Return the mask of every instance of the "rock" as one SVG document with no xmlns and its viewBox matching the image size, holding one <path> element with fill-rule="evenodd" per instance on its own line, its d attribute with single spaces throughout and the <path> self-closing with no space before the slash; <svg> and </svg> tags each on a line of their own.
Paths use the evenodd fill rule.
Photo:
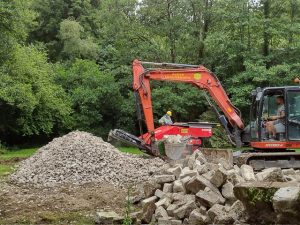
<svg viewBox="0 0 300 225">
<path fill-rule="evenodd" d="M 219 169 L 217 170 L 212 170 L 202 175 L 214 185 L 219 188 L 221 186 L 222 186 L 225 181 L 227 177 L 225 173 Z"/>
<path fill-rule="evenodd" d="M 230 172 L 228 172 L 228 179 L 226 179 L 235 185 L 237 185 L 241 183 L 245 182 L 245 179 L 233 171 L 233 174 L 230 170 Z"/>
<path fill-rule="evenodd" d="M 247 165 L 245 165 L 245 164 L 241 166 L 240 171 L 242 176 L 245 180 L 246 181 L 254 181 L 256 180 L 255 177 L 253 169 L 251 166 Z"/>
<path fill-rule="evenodd" d="M 221 195 L 218 189 L 209 181 L 203 176 L 201 175 L 196 175 L 198 176 L 194 176 L 186 185 L 186 189 L 191 192 L 195 194 L 199 192 L 200 190 L 204 190 L 207 186 L 208 187 L 213 191 Z"/>
<path fill-rule="evenodd" d="M 241 201 L 240 200 L 236 200 L 238 201 L 235 201 L 229 209 L 228 212 L 229 210 L 229 216 L 235 221 L 239 220 L 243 215 L 245 211 L 245 209 Z"/>
<path fill-rule="evenodd" d="M 206 158 L 202 152 L 198 152 L 197 157 L 196 159 L 202 164 L 206 164 L 207 163 L 207 159 Z"/>
<path fill-rule="evenodd" d="M 294 169 L 292 168 L 288 169 L 283 169 L 282 171 L 283 175 L 288 176 L 292 175 L 292 176 L 296 175 L 296 173 Z"/>
<path fill-rule="evenodd" d="M 190 201 L 185 204 L 174 210 L 174 214 L 177 219 L 183 219 L 183 218 L 188 216 L 191 212 L 192 211 L 196 208 L 197 208 L 196 203 L 194 201 Z"/>
<path fill-rule="evenodd" d="M 285 187 L 278 189 L 275 193 L 272 199 L 273 207 L 277 215 L 277 223 L 287 224 L 294 224 L 299 223 L 300 219 L 300 187 Z"/>
<path fill-rule="evenodd" d="M 154 178 L 156 182 L 156 183 L 161 184 L 173 182 L 175 179 L 175 175 L 157 175 L 155 176 L 154 177 Z"/>
<path fill-rule="evenodd" d="M 223 197 L 231 201 L 232 202 L 236 200 L 236 198 L 235 198 L 233 190 L 234 186 L 230 181 L 227 181 L 222 187 L 222 193 Z"/>
<path fill-rule="evenodd" d="M 186 177 L 185 177 L 181 179 L 180 179 L 184 187 L 186 187 L 186 185 L 191 179 L 192 178 L 188 176 Z"/>
<path fill-rule="evenodd" d="M 207 214 L 211 221 L 214 221 L 215 217 L 217 217 L 219 215 L 226 213 L 225 208 L 224 206 L 219 204 L 216 204 L 212 206 L 207 212 Z"/>
<path fill-rule="evenodd" d="M 155 217 L 156 219 L 163 218 L 168 218 L 168 214 L 166 210 L 161 206 L 160 206 L 156 208 L 155 213 Z"/>
<path fill-rule="evenodd" d="M 196 201 L 196 199 L 195 195 L 185 195 L 181 193 L 180 194 L 176 193 L 174 193 L 173 196 L 173 204 L 175 204 L 179 206 L 181 206 L 191 201 L 194 202 Z"/>
<path fill-rule="evenodd" d="M 155 203 L 156 208 L 157 207 L 162 206 L 166 209 L 171 203 L 170 199 L 166 197 L 167 198 L 164 198 Z"/>
<path fill-rule="evenodd" d="M 142 222 L 149 223 L 152 221 L 153 214 L 155 213 L 156 207 L 154 202 L 148 202 L 148 203 L 143 205 L 142 216 L 141 218 Z M 155 198 L 157 197 L 155 196 L 154 196 Z"/>
<path fill-rule="evenodd" d="M 202 225 L 206 224 L 207 218 L 206 216 L 201 213 L 199 209 L 195 209 L 190 213 L 189 218 L 189 225 Z"/>
<path fill-rule="evenodd" d="M 238 173 L 236 174 L 241 175 L 240 170 L 240 168 L 236 165 L 233 166 L 235 173 Z"/>
<path fill-rule="evenodd" d="M 164 218 L 160 218 L 159 220 L 158 218 L 158 224 L 156 225 L 181 225 L 182 223 L 182 221 L 180 220 L 171 219 L 167 218 L 169 219 Z"/>
<path fill-rule="evenodd" d="M 146 198 L 153 196 L 156 190 L 161 188 L 161 185 L 157 183 L 152 180 L 153 181 L 146 182 L 144 185 L 144 194 Z"/>
<path fill-rule="evenodd" d="M 163 192 L 166 193 L 172 193 L 173 188 L 173 184 L 169 183 L 165 183 L 163 187 Z"/>
<path fill-rule="evenodd" d="M 95 224 L 122 224 L 123 222 L 123 217 L 120 216 L 113 211 L 109 211 L 105 212 L 103 211 L 101 212 L 97 212 L 96 215 Z"/>
<path fill-rule="evenodd" d="M 174 216 L 174 212 L 179 206 L 176 204 L 172 204 L 168 206 L 166 210 L 169 216 L 174 217 L 175 215 Z"/>
<path fill-rule="evenodd" d="M 209 171 L 208 170 L 208 169 L 206 165 L 204 164 L 202 165 L 196 165 L 195 170 L 197 170 L 198 174 L 201 175 Z"/>
<path fill-rule="evenodd" d="M 216 204 L 223 204 L 225 203 L 225 199 L 219 196 L 219 195 L 212 191 L 208 192 L 200 190 L 196 195 L 197 198 L 200 203 L 206 206 L 211 207 Z"/>
<path fill-rule="evenodd" d="M 195 161 L 196 161 L 195 154 L 194 152 L 190 157 L 188 161 L 188 166 L 190 170 L 193 170 Z"/>
<path fill-rule="evenodd" d="M 197 171 L 193 170 L 191 170 L 187 167 L 185 167 L 182 171 L 180 175 L 180 179 L 182 179 L 186 177 L 192 177 L 196 175 L 197 175 Z"/>
<path fill-rule="evenodd" d="M 159 198 L 161 199 L 165 197 L 166 193 L 162 191 L 159 189 L 156 190 L 154 195 Z"/>
<path fill-rule="evenodd" d="M 175 166 L 177 167 L 169 168 L 167 171 L 167 173 L 171 175 L 173 175 L 177 178 L 175 179 L 178 179 L 181 173 L 182 169 L 180 166 Z"/>
<path fill-rule="evenodd" d="M 268 168 L 263 170 L 263 171 L 256 174 L 257 180 L 262 181 L 278 182 L 282 182 L 285 181 L 283 174 L 280 168 L 276 167 L 271 167 L 273 168 Z"/>
<path fill-rule="evenodd" d="M 178 192 L 182 192 L 185 193 L 186 191 L 181 181 L 180 180 L 176 180 L 174 183 L 173 187 L 173 191 L 174 193 Z"/>
<path fill-rule="evenodd" d="M 144 199 L 141 203 L 143 207 L 146 206 L 147 208 L 148 205 L 153 203 L 153 204 L 159 199 L 155 196 L 151 196 L 153 197 L 150 197 L 146 199 Z"/>
</svg>

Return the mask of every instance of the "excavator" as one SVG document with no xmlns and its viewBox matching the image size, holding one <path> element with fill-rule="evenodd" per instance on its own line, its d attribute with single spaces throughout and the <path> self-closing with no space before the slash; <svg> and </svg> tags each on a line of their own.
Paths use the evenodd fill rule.
<svg viewBox="0 0 300 225">
<path fill-rule="evenodd" d="M 250 146 L 247 150 L 233 151 L 234 162 L 238 164 L 248 164 L 257 170 L 270 167 L 293 168 L 300 168 L 300 154 L 294 150 L 300 148 L 300 86 L 292 86 L 257 88 L 251 92 L 252 102 L 250 109 L 250 124 L 245 126 L 238 108 L 234 106 L 216 75 L 208 69 L 201 65 L 144 62 L 136 59 L 132 62 L 133 72 L 133 88 L 137 101 L 137 110 L 140 106 L 143 112 L 147 129 L 147 133 L 137 137 L 122 130 L 116 129 L 110 132 L 109 137 L 131 144 L 139 148 L 148 154 L 158 156 L 157 143 L 165 134 L 169 134 L 173 128 L 172 134 L 178 134 L 183 135 L 181 130 L 193 140 L 190 144 L 195 144 L 197 148 L 200 146 L 199 142 L 204 137 L 209 138 L 212 134 L 213 123 L 191 123 L 177 124 L 159 127 L 155 129 L 152 104 L 150 80 L 178 82 L 185 83 L 194 86 L 203 91 L 207 101 L 217 116 L 228 137 L 229 141 L 238 149 L 244 146 Z M 273 139 L 269 139 L 266 127 L 268 120 L 277 114 L 276 97 L 281 96 L 284 100 L 285 115 L 282 119 L 284 128 L 279 131 Z M 141 113 L 138 113 L 140 122 L 142 118 Z"/>
</svg>

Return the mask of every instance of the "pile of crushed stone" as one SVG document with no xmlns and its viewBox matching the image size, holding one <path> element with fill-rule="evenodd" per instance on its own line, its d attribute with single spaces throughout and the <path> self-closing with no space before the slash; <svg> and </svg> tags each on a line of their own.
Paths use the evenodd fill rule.
<svg viewBox="0 0 300 225">
<path fill-rule="evenodd" d="M 28 185 L 50 187 L 64 184 L 73 185 L 79 185 L 87 183 L 110 183 L 116 186 L 123 186 L 130 184 L 139 183 L 148 180 L 150 175 L 160 170 L 164 163 L 163 160 L 156 158 L 145 158 L 143 157 L 121 152 L 113 146 L 100 138 L 86 132 L 75 131 L 61 137 L 53 139 L 50 143 L 41 148 L 31 157 L 21 162 L 16 172 L 10 176 L 10 180 L 14 183 Z"/>
</svg>

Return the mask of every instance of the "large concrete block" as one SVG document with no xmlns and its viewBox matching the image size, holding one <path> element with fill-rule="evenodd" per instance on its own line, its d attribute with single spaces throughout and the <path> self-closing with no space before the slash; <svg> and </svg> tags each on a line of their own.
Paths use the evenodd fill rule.
<svg viewBox="0 0 300 225">
<path fill-rule="evenodd" d="M 175 175 L 157 175 L 155 176 L 154 177 L 154 178 L 156 182 L 156 183 L 161 184 L 173 182 L 175 179 Z"/>
<path fill-rule="evenodd" d="M 180 175 L 182 170 L 181 166 L 178 165 L 174 167 L 168 169 L 167 172 L 168 174 L 173 175 L 177 178 L 175 179 L 178 179 Z"/>
<path fill-rule="evenodd" d="M 206 206 L 211 207 L 216 204 L 223 204 L 225 203 L 225 199 L 219 195 L 212 191 L 208 192 L 200 190 L 196 195 L 197 199 L 202 205 Z"/>
<path fill-rule="evenodd" d="M 195 209 L 190 213 L 189 218 L 189 225 L 202 225 L 206 224 L 207 220 L 207 217 L 201 213 L 199 209 Z"/>
<path fill-rule="evenodd" d="M 281 168 L 275 167 L 271 167 L 273 168 L 268 168 L 263 170 L 263 171 L 256 174 L 257 180 L 260 181 L 280 182 L 281 182 L 285 181 L 284 176 L 281 170 Z"/>
</svg>

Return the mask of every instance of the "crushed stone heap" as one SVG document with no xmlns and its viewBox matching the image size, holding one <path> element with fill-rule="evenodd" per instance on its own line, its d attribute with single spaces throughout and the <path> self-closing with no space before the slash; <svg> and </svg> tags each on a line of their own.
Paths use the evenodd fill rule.
<svg viewBox="0 0 300 225">
<path fill-rule="evenodd" d="M 100 138 L 86 132 L 74 131 L 62 137 L 53 139 L 50 143 L 41 148 L 31 157 L 21 162 L 15 173 L 10 176 L 10 180 L 15 183 L 20 184 L 49 187 L 64 184 L 73 184 L 78 185 L 88 183 L 110 183 L 116 186 L 123 186 L 129 184 L 142 182 L 147 180 L 152 172 L 157 172 L 164 163 L 161 159 L 155 158 L 145 158 L 126 153 L 121 152 L 113 146 Z"/>
</svg>

